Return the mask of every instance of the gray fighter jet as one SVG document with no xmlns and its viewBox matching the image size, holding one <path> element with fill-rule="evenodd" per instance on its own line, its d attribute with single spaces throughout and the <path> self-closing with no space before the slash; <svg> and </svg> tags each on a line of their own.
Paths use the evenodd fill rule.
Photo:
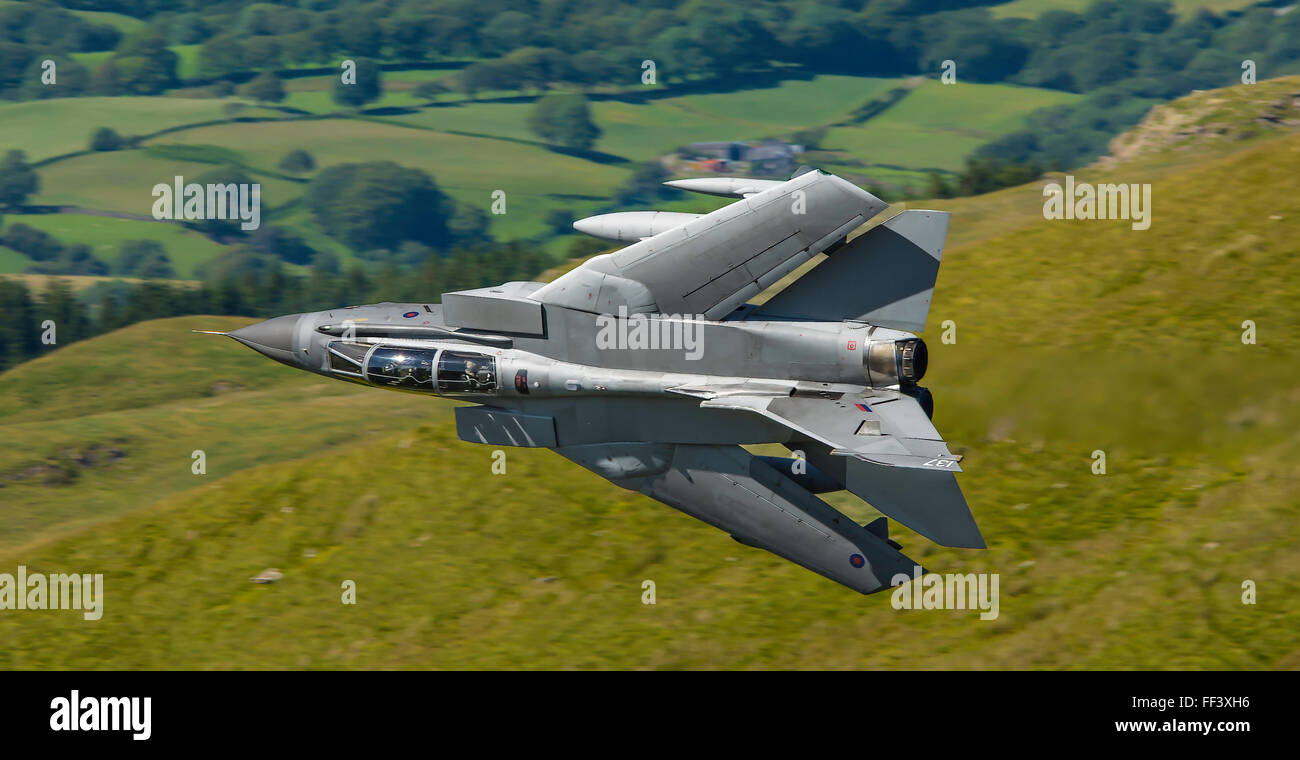
<svg viewBox="0 0 1300 760">
<path fill-rule="evenodd" d="M 889 537 L 886 517 L 862 526 L 817 497 L 820 492 L 848 490 L 887 516 L 944 546 L 980 548 L 986 546 L 955 479 L 960 465 L 930 421 L 933 397 L 919 383 L 926 372 L 927 346 L 914 333 L 924 330 L 948 225 L 947 212 L 904 210 L 846 243 L 848 235 L 888 206 L 842 178 L 808 169 L 787 181 L 711 177 L 667 183 L 688 190 L 739 199 L 707 215 L 641 212 L 602 215 L 575 222 L 576 229 L 630 245 L 591 259 L 550 283 L 528 282 L 443 294 L 441 304 L 385 303 L 278 317 L 227 333 L 239 342 L 289 366 L 356 383 L 476 402 L 454 409 L 460 439 L 492 446 L 546 447 L 624 488 L 633 489 L 725 531 L 742 544 L 764 549 L 864 594 L 888 588 L 895 576 L 922 572 Z M 748 301 L 820 254 L 827 255 L 760 306 Z M 751 455 L 743 445 L 781 443 L 794 453 L 790 458 Z"/>
</svg>

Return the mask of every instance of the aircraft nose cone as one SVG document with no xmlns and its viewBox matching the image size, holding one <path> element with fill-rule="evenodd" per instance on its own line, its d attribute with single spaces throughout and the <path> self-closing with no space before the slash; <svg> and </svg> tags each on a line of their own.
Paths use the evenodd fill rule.
<svg viewBox="0 0 1300 760">
<path fill-rule="evenodd" d="M 296 366 L 294 351 L 294 338 L 297 327 L 302 315 L 293 314 L 277 317 L 250 325 L 228 333 L 230 337 L 268 357 L 284 363 Z"/>
</svg>

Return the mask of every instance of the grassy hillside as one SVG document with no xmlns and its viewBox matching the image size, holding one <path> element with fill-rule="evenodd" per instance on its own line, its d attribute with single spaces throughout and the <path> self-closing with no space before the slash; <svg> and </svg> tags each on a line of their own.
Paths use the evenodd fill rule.
<svg viewBox="0 0 1300 760">
<path fill-rule="evenodd" d="M 411 425 L 412 419 L 446 419 L 451 411 L 445 406 L 434 407 L 412 397 L 382 398 L 342 383 L 316 383 L 304 375 L 276 371 L 277 367 L 228 339 L 189 333 L 190 329 L 235 329 L 249 319 L 199 316 L 139 324 L 98 339 L 78 343 L 0 375 L 0 499 L 5 505 L 5 530 L 0 533 L 0 547 L 9 547 L 128 513 L 169 494 L 189 490 L 263 463 L 287 460 Z M 207 476 L 191 473 L 191 452 L 206 451 Z"/>
<path fill-rule="evenodd" d="M 508 449 L 507 475 L 490 475 L 492 449 L 456 441 L 448 403 L 344 385 L 295 373 L 230 342 L 183 332 L 194 324 L 239 323 L 214 317 L 154 322 L 70 347 L 0 376 L 1 439 L 0 473 L 19 471 L 34 456 L 97 443 L 129 450 L 113 464 L 87 468 L 71 483 L 1 480 L 0 499 L 17 517 L 0 545 L 0 568 L 105 573 L 105 618 L 92 623 L 71 612 L 16 612 L 0 630 L 0 667 L 175 668 L 758 668 L 1299 668 L 1300 499 L 1294 462 L 1300 454 L 1300 346 L 1294 242 L 1300 211 L 1300 136 L 1280 136 L 1219 155 L 1093 168 L 1079 179 L 1153 183 L 1154 224 L 1135 232 L 1124 222 L 1044 221 L 1038 185 L 946 204 L 955 214 L 928 333 L 937 424 L 966 460 L 961 482 L 991 548 L 986 552 L 942 549 L 899 527 L 904 550 L 936 572 L 1000 572 L 1001 616 L 983 623 L 972 612 L 894 611 L 886 594 L 864 598 L 651 501 L 623 491 L 545 451 Z M 188 456 L 199 440 L 209 447 L 209 476 L 192 487 Z M 257 587 L 247 579 L 269 566 L 285 572 L 280 583 Z M 873 510 L 835 494 L 831 500 L 864 521 Z M 1239 340 L 1244 319 L 1257 322 L 1258 346 Z M 1258 584 L 1258 605 L 1240 603 L 1242 581 Z M 344 580 L 356 581 L 358 605 L 339 603 Z M 657 583 L 658 605 L 639 603 L 646 578 Z M 1092 451 L 1106 452 L 1108 474 L 1092 475 Z M 956 323 L 956 344 L 940 341 L 943 320 Z"/>
<path fill-rule="evenodd" d="M 117 261 L 121 242 L 128 240 L 148 239 L 157 241 L 165 247 L 174 267 L 182 277 L 191 275 L 198 264 L 219 254 L 224 249 L 221 245 L 203 235 L 176 224 L 80 214 L 14 214 L 5 216 L 6 224 L 20 223 L 47 232 L 66 244 L 85 244 L 91 247 L 96 257 L 111 265 Z M 25 255 L 14 252 L 10 259 L 0 256 L 0 274 L 24 272 L 30 261 Z M 141 194 L 144 200 L 151 201 L 150 188 L 145 188 Z M 143 213 L 137 207 L 134 212 L 148 214 L 147 206 Z"/>
<path fill-rule="evenodd" d="M 1153 108 L 1136 127 L 1112 140 L 1108 157 L 1102 160 L 1103 165 L 1116 161 L 1152 163 L 1156 161 L 1186 161 L 1190 157 L 1221 154 L 1239 149 L 1249 142 L 1274 138 L 1280 134 L 1300 132 L 1300 75 L 1265 80 L 1249 86 L 1229 87 L 1192 95 Z"/>
<path fill-rule="evenodd" d="M 223 119 L 222 100 L 135 96 L 122 97 L 94 97 L 41 100 L 0 105 L 0 145 L 25 151 L 29 160 L 38 160 L 88 149 L 91 136 L 98 127 L 109 127 L 123 135 L 151 134 L 160 130 L 181 125 Z"/>
</svg>

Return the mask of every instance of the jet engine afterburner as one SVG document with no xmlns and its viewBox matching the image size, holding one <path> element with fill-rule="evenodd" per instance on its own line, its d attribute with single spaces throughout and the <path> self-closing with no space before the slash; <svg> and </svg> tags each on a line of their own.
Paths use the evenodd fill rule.
<svg viewBox="0 0 1300 760">
<path fill-rule="evenodd" d="M 869 384 L 875 387 L 908 387 L 916 385 L 924 376 L 928 365 L 928 350 L 924 341 L 917 337 L 898 340 L 870 341 L 863 356 L 864 370 Z"/>
</svg>

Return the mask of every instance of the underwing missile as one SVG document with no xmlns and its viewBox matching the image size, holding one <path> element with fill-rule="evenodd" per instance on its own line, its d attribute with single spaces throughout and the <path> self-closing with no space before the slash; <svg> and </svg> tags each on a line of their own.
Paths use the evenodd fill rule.
<svg viewBox="0 0 1300 760">
<path fill-rule="evenodd" d="M 685 224 L 703 216 L 699 214 L 655 211 L 638 211 L 603 214 L 581 219 L 572 223 L 575 229 L 591 236 L 617 242 L 636 242 Z"/>
<path fill-rule="evenodd" d="M 731 177 L 710 177 L 667 181 L 662 184 L 679 189 L 702 194 L 725 197 L 744 198 L 759 193 L 784 183 L 781 181 Z"/>
</svg>

